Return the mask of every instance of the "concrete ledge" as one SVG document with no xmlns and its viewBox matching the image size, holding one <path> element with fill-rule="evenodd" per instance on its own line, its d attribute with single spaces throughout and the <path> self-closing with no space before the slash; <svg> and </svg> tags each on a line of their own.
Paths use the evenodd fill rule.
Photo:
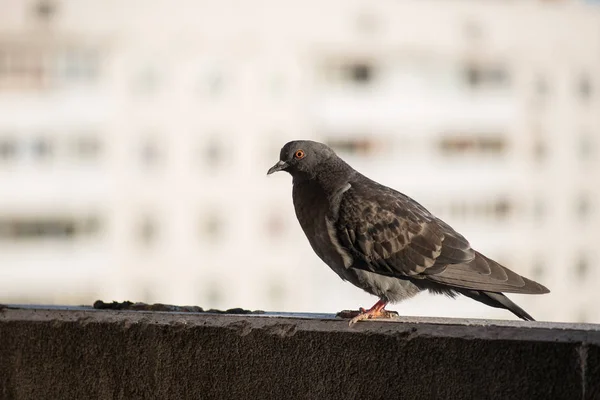
<svg viewBox="0 0 600 400">
<path fill-rule="evenodd" d="M 226 399 L 367 399 L 391 398 L 414 399 L 600 399 L 600 325 L 586 325 L 419 318 L 404 318 L 396 322 L 366 321 L 349 328 L 347 323 L 327 315 L 266 314 L 248 316 L 183 313 L 92 310 L 87 308 L 8 307 L 0 310 L 0 398 L 5 399 Z"/>
</svg>

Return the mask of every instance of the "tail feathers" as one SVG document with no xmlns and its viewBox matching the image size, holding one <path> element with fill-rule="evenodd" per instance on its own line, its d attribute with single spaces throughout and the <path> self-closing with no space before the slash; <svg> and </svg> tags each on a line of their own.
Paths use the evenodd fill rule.
<svg viewBox="0 0 600 400">
<path fill-rule="evenodd" d="M 505 308 L 520 318 L 527 321 L 535 321 L 535 319 L 520 307 L 503 294 L 494 292 L 481 292 L 486 296 L 500 304 L 500 308 Z"/>
<path fill-rule="evenodd" d="M 479 291 L 471 290 L 466 290 L 456 290 L 461 294 L 492 307 L 507 309 L 520 318 L 527 321 L 535 321 L 535 319 L 520 307 L 503 294 L 498 292 Z"/>
</svg>

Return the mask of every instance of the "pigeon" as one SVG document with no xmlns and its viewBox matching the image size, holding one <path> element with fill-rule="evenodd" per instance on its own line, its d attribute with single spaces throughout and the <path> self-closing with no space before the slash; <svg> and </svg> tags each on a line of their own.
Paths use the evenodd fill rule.
<svg viewBox="0 0 600 400">
<path fill-rule="evenodd" d="M 396 303 L 414 296 L 422 291 L 454 297 L 463 295 L 492 307 L 507 309 L 523 320 L 534 321 L 534 318 L 502 293 L 541 294 L 550 292 L 543 285 L 519 275 L 473 249 L 467 240 L 449 225 L 429 212 L 426 208 L 408 196 L 374 181 L 355 170 L 326 145 L 315 141 L 299 140 L 286 143 L 281 150 L 279 161 L 267 171 L 267 175 L 280 171 L 286 171 L 292 176 L 293 184 L 292 197 L 297 218 L 314 252 L 341 278 L 379 298 L 376 304 L 368 310 L 361 308 L 351 315 L 350 325 L 362 320 L 389 317 L 395 313 L 385 309 L 388 303 Z"/>
</svg>

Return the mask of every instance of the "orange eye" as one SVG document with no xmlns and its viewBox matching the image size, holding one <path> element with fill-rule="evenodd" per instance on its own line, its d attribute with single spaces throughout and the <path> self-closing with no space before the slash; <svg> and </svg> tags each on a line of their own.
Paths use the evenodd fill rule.
<svg viewBox="0 0 600 400">
<path fill-rule="evenodd" d="M 297 150 L 294 155 L 297 160 L 301 159 L 305 157 L 305 152 L 302 150 Z"/>
</svg>

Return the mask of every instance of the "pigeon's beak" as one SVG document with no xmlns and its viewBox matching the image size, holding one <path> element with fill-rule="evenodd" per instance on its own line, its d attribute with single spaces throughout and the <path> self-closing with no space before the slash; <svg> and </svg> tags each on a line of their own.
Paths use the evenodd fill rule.
<svg viewBox="0 0 600 400">
<path fill-rule="evenodd" d="M 278 161 L 275 165 L 268 170 L 267 175 L 269 175 L 275 172 L 281 171 L 286 169 L 289 166 L 286 162 L 282 161 Z"/>
</svg>

